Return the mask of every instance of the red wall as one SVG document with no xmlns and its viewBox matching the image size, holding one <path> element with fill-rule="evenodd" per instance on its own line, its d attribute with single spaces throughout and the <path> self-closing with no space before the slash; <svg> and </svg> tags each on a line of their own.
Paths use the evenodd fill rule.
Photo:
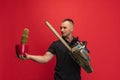
<svg viewBox="0 0 120 80">
<path fill-rule="evenodd" d="M 91 64 L 94 68 L 94 72 L 90 74 L 87 74 L 83 69 L 82 72 L 82 79 L 85 80 L 120 80 L 119 73 L 120 75 L 120 64 L 119 59 L 120 53 L 119 55 L 120 49 L 119 47 L 120 43 L 120 36 L 119 38 L 120 30 L 120 11 L 119 0 L 58 0 L 60 1 L 54 0 L 1 0 L 0 3 L 0 57 L 0 80 L 53 80 L 54 69 L 55 63 L 55 58 L 50 61 L 49 63 L 45 64 L 39 64 L 29 60 L 25 61 L 20 60 L 16 58 L 15 53 L 15 45 L 19 43 L 24 28 L 26 27 L 30 29 L 28 46 L 29 44 L 29 50 L 30 54 L 41 55 L 45 52 L 53 40 L 56 40 L 56 36 L 47 28 L 44 22 L 46 20 L 50 21 L 53 26 L 58 30 L 59 30 L 59 26 L 61 21 L 65 18 L 72 18 L 75 22 L 75 24 L 74 35 L 79 37 L 82 40 L 87 40 L 88 42 L 88 47 L 91 51 L 90 55 L 92 60 L 91 59 Z"/>
</svg>

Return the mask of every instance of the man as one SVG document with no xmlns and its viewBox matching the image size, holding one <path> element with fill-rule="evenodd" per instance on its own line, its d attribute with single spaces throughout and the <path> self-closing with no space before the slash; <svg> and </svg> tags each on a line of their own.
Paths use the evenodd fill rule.
<svg viewBox="0 0 120 80">
<path fill-rule="evenodd" d="M 80 66 L 73 60 L 69 54 L 69 53 L 68 49 L 64 46 L 60 40 L 56 40 L 58 41 L 54 41 L 50 46 L 44 55 L 42 56 L 26 54 L 26 57 L 20 56 L 22 60 L 23 59 L 28 59 L 41 63 L 46 63 L 52 59 L 55 54 L 56 56 L 56 64 L 55 71 L 54 80 L 81 80 L 80 72 L 81 70 Z M 73 37 L 73 34 L 72 34 L 74 26 L 74 23 L 72 19 L 67 19 L 63 20 L 60 26 L 61 33 L 63 38 L 67 43 L 71 48 L 78 40 L 78 38 Z"/>
</svg>

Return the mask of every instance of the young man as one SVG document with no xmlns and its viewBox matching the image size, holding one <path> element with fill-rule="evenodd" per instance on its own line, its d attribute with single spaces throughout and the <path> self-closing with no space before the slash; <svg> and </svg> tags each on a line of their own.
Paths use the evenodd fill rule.
<svg viewBox="0 0 120 80">
<path fill-rule="evenodd" d="M 56 56 L 56 64 L 55 71 L 54 80 L 81 80 L 80 72 L 81 70 L 80 66 L 73 60 L 69 54 L 69 51 L 68 50 L 63 44 L 60 40 L 56 40 L 58 41 L 54 41 L 50 46 L 44 55 L 42 56 L 26 54 L 26 57 L 20 56 L 21 59 L 26 59 L 24 60 L 28 59 L 41 63 L 46 63 L 52 59 L 55 54 Z M 78 38 L 73 37 L 72 32 L 73 32 L 74 24 L 73 20 L 71 19 L 67 19 L 63 20 L 60 26 L 61 33 L 63 38 L 67 43 L 68 45 L 72 47 L 78 40 Z"/>
</svg>

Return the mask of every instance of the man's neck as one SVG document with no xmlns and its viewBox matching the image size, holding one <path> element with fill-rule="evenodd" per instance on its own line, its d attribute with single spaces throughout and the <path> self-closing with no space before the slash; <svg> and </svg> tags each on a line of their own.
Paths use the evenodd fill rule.
<svg viewBox="0 0 120 80">
<path fill-rule="evenodd" d="M 73 40 L 73 36 L 71 35 L 64 38 L 69 42 L 71 42 Z"/>
</svg>

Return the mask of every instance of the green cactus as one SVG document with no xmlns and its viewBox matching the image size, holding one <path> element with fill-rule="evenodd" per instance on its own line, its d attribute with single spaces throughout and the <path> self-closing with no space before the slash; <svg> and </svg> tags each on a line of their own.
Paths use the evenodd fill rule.
<svg viewBox="0 0 120 80">
<path fill-rule="evenodd" d="M 20 43 L 22 44 L 26 44 L 28 41 L 28 35 L 29 29 L 27 28 L 25 28 L 22 36 L 21 39 Z"/>
</svg>

